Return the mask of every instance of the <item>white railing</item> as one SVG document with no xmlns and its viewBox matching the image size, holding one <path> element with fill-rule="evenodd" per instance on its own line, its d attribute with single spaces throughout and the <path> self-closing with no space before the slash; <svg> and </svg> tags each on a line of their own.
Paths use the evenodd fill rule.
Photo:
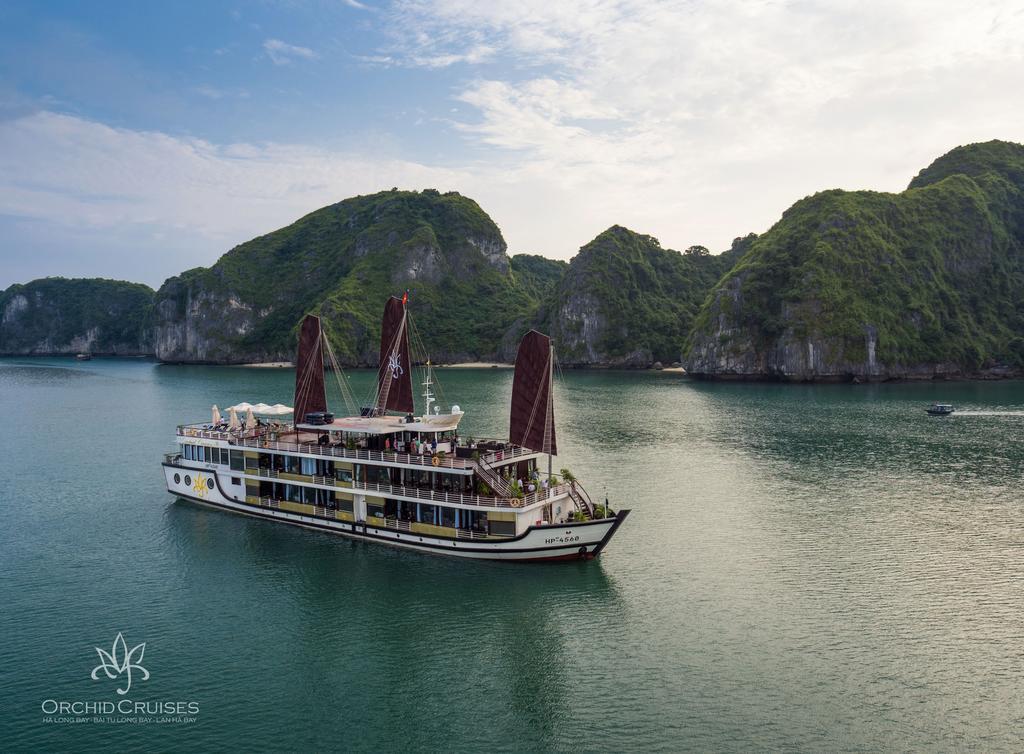
<svg viewBox="0 0 1024 754">
<path fill-rule="evenodd" d="M 384 494 L 410 498 L 431 503 L 498 508 L 518 508 L 525 507 L 554 498 L 569 491 L 569 485 L 565 484 L 556 486 L 547 491 L 541 490 L 519 498 L 501 498 L 400 486 L 381 483 L 360 483 L 356 482 L 351 490 L 353 493 L 368 492 L 379 492 Z M 326 480 L 322 484 L 332 485 L 330 478 L 313 478 Z"/>
<path fill-rule="evenodd" d="M 322 445 L 311 443 L 294 443 L 254 438 L 232 438 L 230 443 L 243 447 L 304 453 L 314 455 L 357 460 L 365 460 L 464 470 L 473 468 L 474 462 L 470 459 L 462 459 L 447 455 L 443 459 L 439 456 L 421 455 L 360 449 L 351 449 L 340 446 Z"/>
<path fill-rule="evenodd" d="M 559 495 L 568 491 L 568 485 L 559 485 L 547 491 L 541 490 L 527 495 L 522 498 L 513 498 L 493 497 L 399 486 L 379 483 L 360 483 L 356 482 L 352 491 L 366 490 L 374 491 L 438 503 L 445 503 L 483 507 L 517 508 L 526 507 Z"/>
<path fill-rule="evenodd" d="M 464 539 L 493 539 L 508 538 L 513 535 L 507 535 L 489 534 L 485 532 L 479 532 L 474 530 L 464 529 L 457 529 L 456 534 L 457 538 Z"/>
<path fill-rule="evenodd" d="M 182 425 L 177 427 L 177 434 L 180 436 L 202 439 L 223 440 L 232 440 L 234 436 L 228 432 L 216 430 L 212 430 Z"/>
<path fill-rule="evenodd" d="M 481 460 L 489 465 L 495 463 L 536 453 L 536 451 L 519 446 L 511 446 L 504 449 L 489 452 L 480 456 Z"/>
</svg>

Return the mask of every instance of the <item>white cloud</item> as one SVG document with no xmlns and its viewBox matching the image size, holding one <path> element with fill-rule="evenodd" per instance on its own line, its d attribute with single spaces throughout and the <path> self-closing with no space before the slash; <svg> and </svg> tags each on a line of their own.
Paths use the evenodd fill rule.
<svg viewBox="0 0 1024 754">
<path fill-rule="evenodd" d="M 990 0 L 842 0 L 758 3 L 735 0 L 698 3 L 659 0 L 518 0 L 514 3 L 480 3 L 475 0 L 408 0 L 394 4 L 390 21 L 397 32 L 394 55 L 410 66 L 430 66 L 437 60 L 466 60 L 473 50 L 487 48 L 488 74 L 460 86 L 454 94 L 476 117 L 461 116 L 455 126 L 471 140 L 512 161 L 512 174 L 588 195 L 592 207 L 609 206 L 610 213 L 595 223 L 628 222 L 676 247 L 699 240 L 721 249 L 732 235 L 765 229 L 796 199 L 820 189 L 835 187 L 899 190 L 927 163 L 956 144 L 998 138 L 1024 140 L 1024 98 L 1012 96 L 1024 77 L 1024 8 Z"/>
<path fill-rule="evenodd" d="M 263 42 L 263 47 L 268 56 L 275 65 L 287 65 L 291 63 L 294 58 L 299 58 L 311 60 L 319 57 L 312 49 L 308 48 L 289 44 L 277 39 L 268 39 Z"/>
<path fill-rule="evenodd" d="M 158 285 L 164 276 L 201 264 L 208 265 L 233 245 L 282 226 L 315 209 L 357 194 L 400 187 L 456 189 L 467 182 L 465 173 L 393 159 L 354 155 L 285 144 L 213 144 L 206 141 L 112 127 L 72 116 L 43 112 L 0 123 L 0 216 L 45 224 L 49 236 L 64 228 L 64 237 L 106 237 L 112 246 L 128 239 L 140 239 L 134 256 L 149 261 L 145 282 Z M 128 274 L 119 267 L 105 269 L 106 259 L 96 258 L 92 273 L 118 277 Z"/>
<path fill-rule="evenodd" d="M 463 52 L 456 54 L 451 53 L 418 55 L 411 59 L 414 65 L 429 68 L 444 68 L 459 63 L 477 64 L 484 62 L 493 56 L 495 49 L 485 45 L 477 45 Z"/>
<path fill-rule="evenodd" d="M 657 236 L 666 247 L 683 248 L 696 242 L 722 250 L 734 236 L 766 230 L 797 198 L 831 187 L 900 190 L 928 162 L 958 144 L 997 138 L 1024 141 L 1024 98 L 1015 96 L 1024 77 L 1024 12 L 996 2 L 848 0 L 750 3 L 728 0 L 704 4 L 643 0 L 518 0 L 514 3 L 480 3 L 475 0 L 408 0 L 379 15 L 389 28 L 403 30 L 394 47 L 362 62 L 440 69 L 463 63 L 449 101 L 437 108 L 474 148 L 464 161 L 445 153 L 449 167 L 286 144 L 217 144 L 155 132 L 138 132 L 45 112 L 0 124 L 0 215 L 109 238 L 139 239 L 138 255 L 171 255 L 166 274 L 212 261 L 232 245 L 291 222 L 304 213 L 346 197 L 396 186 L 459 191 L 474 198 L 498 222 L 512 250 L 565 258 L 614 222 Z M 283 58 L 316 56 L 312 51 L 267 39 Z"/>
</svg>

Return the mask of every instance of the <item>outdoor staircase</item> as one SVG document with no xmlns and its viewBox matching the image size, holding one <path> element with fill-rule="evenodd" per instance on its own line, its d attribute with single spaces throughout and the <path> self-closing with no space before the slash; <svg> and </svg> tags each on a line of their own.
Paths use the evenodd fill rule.
<svg viewBox="0 0 1024 754">
<path fill-rule="evenodd" d="M 491 488 L 498 497 L 512 497 L 512 492 L 511 487 L 505 479 L 495 471 L 480 458 L 475 463 L 475 469 L 479 475 Z"/>
<path fill-rule="evenodd" d="M 583 515 L 585 520 L 593 520 L 595 513 L 594 506 L 581 490 L 577 488 L 576 484 L 569 485 L 569 494 L 571 498 L 576 504 L 578 508 Z"/>
</svg>

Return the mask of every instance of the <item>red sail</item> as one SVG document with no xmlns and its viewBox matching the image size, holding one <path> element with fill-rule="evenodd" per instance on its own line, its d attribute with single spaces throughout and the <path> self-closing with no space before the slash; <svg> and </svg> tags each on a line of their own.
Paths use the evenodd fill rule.
<svg viewBox="0 0 1024 754">
<path fill-rule="evenodd" d="M 516 357 L 510 415 L 510 441 L 533 450 L 556 455 L 557 449 L 555 430 L 551 378 L 553 357 L 549 337 L 532 329 L 522 339 Z"/>
<path fill-rule="evenodd" d="M 409 338 L 405 307 L 402 300 L 391 296 L 385 306 L 382 327 L 378 377 L 377 408 L 381 410 L 390 410 L 412 413 L 414 409 L 409 348 Z"/>
<path fill-rule="evenodd" d="M 323 353 L 320 318 L 313 315 L 306 315 L 300 328 L 299 347 L 296 362 L 296 378 L 294 402 L 294 423 L 303 423 L 307 414 L 313 412 L 322 412 L 327 410 L 325 387 Z"/>
</svg>

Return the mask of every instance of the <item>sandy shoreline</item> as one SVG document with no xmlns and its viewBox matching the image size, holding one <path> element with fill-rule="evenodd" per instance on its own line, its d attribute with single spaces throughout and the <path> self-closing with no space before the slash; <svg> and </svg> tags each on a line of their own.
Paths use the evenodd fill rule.
<svg viewBox="0 0 1024 754">
<path fill-rule="evenodd" d="M 438 367 L 440 368 L 511 368 L 515 365 L 512 364 L 496 362 L 463 362 L 465 363 L 445 364 Z"/>
<path fill-rule="evenodd" d="M 498 362 L 460 362 L 460 363 L 437 365 L 437 368 L 474 368 L 479 369 L 484 368 L 511 369 L 515 364 Z M 293 368 L 294 364 L 291 362 L 267 362 L 243 364 L 232 365 L 234 366 L 253 368 Z M 685 374 L 685 370 L 681 367 L 666 367 L 659 370 L 650 370 Z"/>
</svg>

